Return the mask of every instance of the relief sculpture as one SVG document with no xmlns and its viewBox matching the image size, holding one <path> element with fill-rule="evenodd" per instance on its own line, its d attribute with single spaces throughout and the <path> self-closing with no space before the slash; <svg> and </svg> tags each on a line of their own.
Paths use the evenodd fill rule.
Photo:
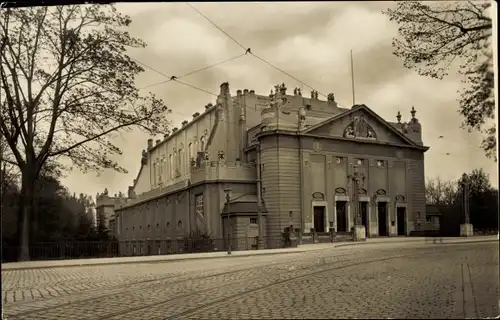
<svg viewBox="0 0 500 320">
<path fill-rule="evenodd" d="M 376 134 L 372 127 L 369 125 L 362 115 L 360 116 L 356 116 L 352 122 L 345 128 L 343 136 L 347 138 L 359 138 L 372 139 L 376 139 Z"/>
</svg>

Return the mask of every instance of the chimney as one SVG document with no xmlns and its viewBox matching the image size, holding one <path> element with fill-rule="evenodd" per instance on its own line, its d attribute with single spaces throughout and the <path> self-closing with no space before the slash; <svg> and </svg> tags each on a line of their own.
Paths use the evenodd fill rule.
<svg viewBox="0 0 500 320">
<path fill-rule="evenodd" d="M 158 139 L 156 141 L 156 145 L 158 145 L 161 141 L 162 140 Z"/>
<path fill-rule="evenodd" d="M 194 119 L 195 118 L 198 117 L 200 114 L 201 113 L 197 112 L 192 115 Z"/>
<path fill-rule="evenodd" d="M 229 83 L 227 82 L 225 82 L 220 85 L 220 95 L 223 96 L 230 96 L 229 85 Z"/>
<path fill-rule="evenodd" d="M 243 91 L 243 95 L 248 95 L 249 90 L 248 89 L 244 89 Z"/>
<path fill-rule="evenodd" d="M 242 95 L 242 91 L 241 90 L 237 90 L 237 96 L 241 96 Z"/>
<path fill-rule="evenodd" d="M 254 95 L 255 93 L 255 91 L 253 90 L 251 90 L 249 91 L 250 95 Z"/>
<path fill-rule="evenodd" d="M 147 142 L 147 147 L 148 151 L 152 149 L 153 147 L 153 139 L 148 139 Z"/>
<path fill-rule="evenodd" d="M 136 198 L 135 197 L 134 187 L 133 186 L 129 186 L 128 189 L 128 198 L 132 199 Z"/>
<path fill-rule="evenodd" d="M 185 127 L 188 123 L 187 119 L 186 121 L 185 119 L 182 123 L 182 127 Z"/>
</svg>

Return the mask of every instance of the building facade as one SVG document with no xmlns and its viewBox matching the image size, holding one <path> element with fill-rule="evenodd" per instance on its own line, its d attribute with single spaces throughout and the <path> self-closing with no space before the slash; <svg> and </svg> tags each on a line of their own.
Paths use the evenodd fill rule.
<svg viewBox="0 0 500 320">
<path fill-rule="evenodd" d="M 349 232 L 356 223 L 365 225 L 367 237 L 407 235 L 425 223 L 424 153 L 428 148 L 423 145 L 420 125 L 412 107 L 410 120 L 402 122 L 400 113 L 396 116 L 397 122 L 387 122 L 366 105 L 356 105 L 349 109 L 338 107 L 333 94 L 329 94 L 326 100 L 318 99 L 318 92 L 312 91 L 310 97 L 304 97 L 298 87 L 289 95 L 284 84 L 276 86 L 269 96 L 258 95 L 252 90 L 239 90 L 232 97 L 227 83 L 222 83 L 216 105 L 207 105 L 203 113 L 194 113 L 192 119 L 154 143 L 150 138 L 141 158 L 141 169 L 129 189 L 127 198 L 114 207 L 116 237 L 125 243 L 124 251 L 132 250 L 129 244 L 141 240 L 157 241 L 179 239 L 193 230 L 205 230 L 216 238 L 255 238 L 261 232 L 262 238 L 280 237 L 285 228 L 291 227 L 303 235 L 327 233 L 333 227 L 338 233 Z M 264 246 L 273 247 L 271 241 L 264 241 Z"/>
<path fill-rule="evenodd" d="M 108 231 L 110 236 L 116 236 L 116 230 L 115 208 L 119 207 L 127 201 L 125 197 L 122 193 L 116 194 L 114 196 L 110 196 L 106 188 L 102 194 L 97 193 L 95 205 L 96 209 L 95 215 L 96 227 L 101 226 Z"/>
</svg>

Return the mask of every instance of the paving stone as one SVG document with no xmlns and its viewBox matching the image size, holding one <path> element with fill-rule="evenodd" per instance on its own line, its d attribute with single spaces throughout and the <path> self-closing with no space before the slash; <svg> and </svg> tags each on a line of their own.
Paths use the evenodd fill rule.
<svg viewBox="0 0 500 320">
<path fill-rule="evenodd" d="M 498 243 L 438 244 L 407 243 L 403 245 L 393 244 L 386 246 L 356 246 L 285 255 L 209 260 L 130 265 L 87 266 L 62 268 L 25 270 L 2 272 L 2 296 L 5 315 L 10 319 L 113 319 L 117 320 L 138 319 L 253 319 L 288 318 L 292 319 L 337 318 L 460 318 L 468 317 L 483 318 L 498 315 L 499 288 L 498 279 Z"/>
</svg>

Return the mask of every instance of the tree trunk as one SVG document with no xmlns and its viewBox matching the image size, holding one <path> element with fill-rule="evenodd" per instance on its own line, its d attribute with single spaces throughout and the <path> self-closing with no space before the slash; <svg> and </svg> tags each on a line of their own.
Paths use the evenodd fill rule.
<svg viewBox="0 0 500 320">
<path fill-rule="evenodd" d="M 30 167 L 23 169 L 22 176 L 22 184 L 20 202 L 20 215 L 21 224 L 19 248 L 20 248 L 18 259 L 18 261 L 30 261 L 30 253 L 29 249 L 30 241 L 30 219 L 33 207 L 34 189 L 35 180 L 34 176 L 31 172 Z"/>
</svg>

